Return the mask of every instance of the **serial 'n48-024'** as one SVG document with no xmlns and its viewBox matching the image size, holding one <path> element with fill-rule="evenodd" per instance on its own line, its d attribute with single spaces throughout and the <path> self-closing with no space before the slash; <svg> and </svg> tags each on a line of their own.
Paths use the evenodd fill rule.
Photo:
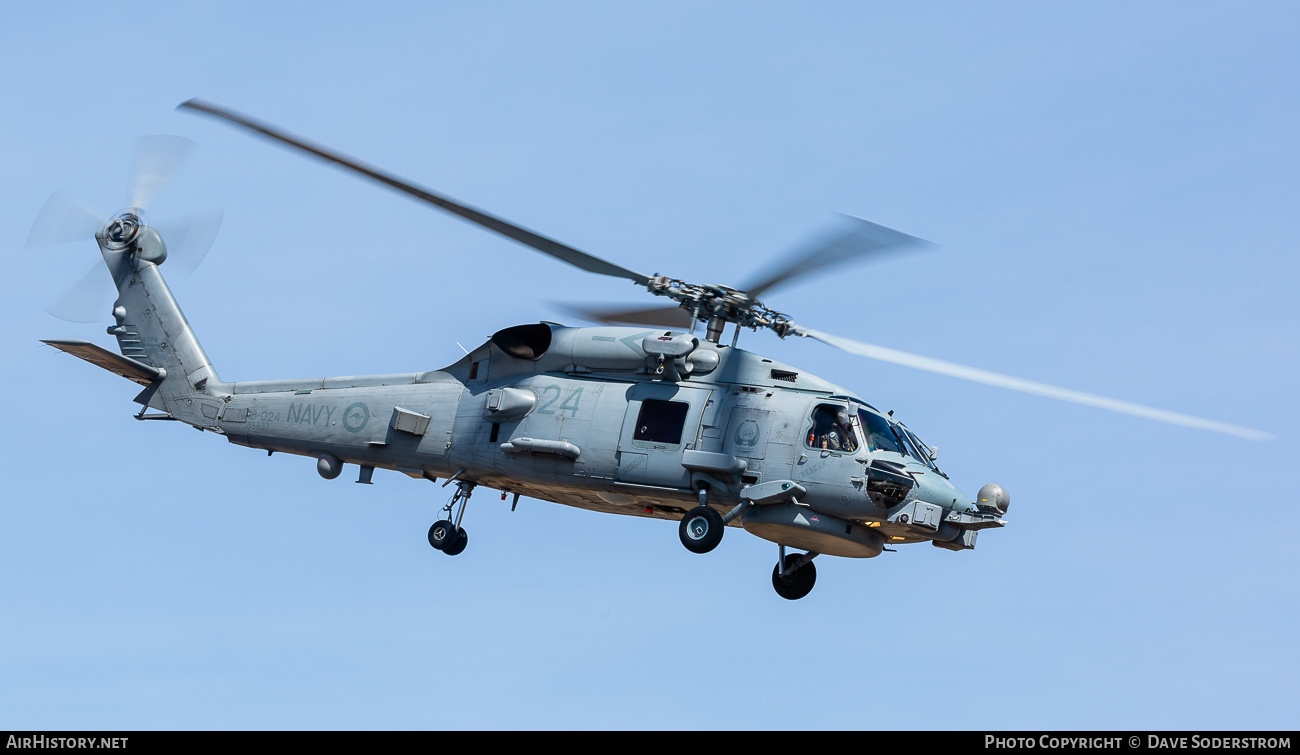
<svg viewBox="0 0 1300 755">
<path fill-rule="evenodd" d="M 333 480 L 351 463 L 366 484 L 377 467 L 455 486 L 443 517 L 428 530 L 432 547 L 454 556 L 468 545 L 463 519 L 471 493 L 480 486 L 595 511 L 679 521 L 679 540 L 695 554 L 713 551 L 730 525 L 778 544 L 780 553 L 771 578 L 778 595 L 792 600 L 805 596 L 816 581 L 813 559 L 821 554 L 869 559 L 893 544 L 928 542 L 953 552 L 972 549 L 981 530 L 1003 527 L 1010 496 L 1000 485 L 985 485 L 973 500 L 956 488 L 937 464 L 937 454 L 903 424 L 854 393 L 806 371 L 736 347 L 736 334 L 744 327 L 813 338 L 857 354 L 984 383 L 1258 440 L 1269 437 L 1257 431 L 1045 385 L 846 339 L 799 325 L 757 298 L 801 276 L 919 242 L 909 235 L 847 217 L 844 229 L 740 288 L 645 275 L 601 259 L 214 104 L 192 100 L 181 107 L 214 116 L 389 186 L 588 272 L 624 278 L 674 302 L 665 308 L 580 310 L 589 319 L 628 326 L 568 327 L 548 322 L 507 327 L 444 369 L 389 375 L 239 382 L 222 381 L 159 272 L 168 254 L 161 234 L 143 221 L 142 205 L 165 177 L 162 170 L 142 170 L 129 208 L 106 223 L 97 218 L 95 236 L 116 290 L 110 332 L 120 353 L 77 339 L 45 342 L 140 384 L 138 419 L 175 419 L 248 447 L 315 457 L 319 474 Z M 728 324 L 735 328 L 730 345 L 722 337 Z"/>
</svg>

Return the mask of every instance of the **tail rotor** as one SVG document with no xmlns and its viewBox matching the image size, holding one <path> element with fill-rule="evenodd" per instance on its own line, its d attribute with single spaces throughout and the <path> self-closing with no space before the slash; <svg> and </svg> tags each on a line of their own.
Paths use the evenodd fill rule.
<svg viewBox="0 0 1300 755">
<path fill-rule="evenodd" d="M 103 263 L 98 260 L 76 282 L 54 297 L 45 310 L 57 318 L 72 322 L 89 323 L 109 320 L 116 293 L 111 276 L 104 275 L 101 265 L 106 263 L 115 268 L 115 261 L 109 257 L 120 254 L 142 228 L 148 228 L 144 212 L 175 176 L 186 158 L 193 151 L 194 143 L 181 137 L 160 135 L 142 138 L 137 142 L 127 199 L 127 209 L 114 216 L 61 192 L 51 195 L 34 222 L 24 247 L 29 250 L 102 238 Z M 193 273 L 205 258 L 215 240 L 223 215 L 218 211 L 196 215 L 161 225 L 157 232 L 169 242 L 150 260 L 159 265 L 166 259 L 172 260 L 171 272 L 186 276 Z"/>
</svg>

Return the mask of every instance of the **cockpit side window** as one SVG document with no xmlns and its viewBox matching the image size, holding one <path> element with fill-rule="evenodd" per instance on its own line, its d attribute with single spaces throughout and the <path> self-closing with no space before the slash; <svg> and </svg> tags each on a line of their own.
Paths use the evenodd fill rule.
<svg viewBox="0 0 1300 755">
<path fill-rule="evenodd" d="M 903 449 L 893 432 L 888 421 L 879 415 L 860 409 L 858 415 L 864 433 L 866 437 L 869 450 L 874 451 L 891 451 L 896 453 L 903 454 Z"/>
<path fill-rule="evenodd" d="M 806 445 L 811 448 L 846 453 L 857 451 L 858 443 L 852 429 L 851 415 L 843 405 L 820 404 L 812 412 L 812 425 L 805 439 Z"/>
</svg>

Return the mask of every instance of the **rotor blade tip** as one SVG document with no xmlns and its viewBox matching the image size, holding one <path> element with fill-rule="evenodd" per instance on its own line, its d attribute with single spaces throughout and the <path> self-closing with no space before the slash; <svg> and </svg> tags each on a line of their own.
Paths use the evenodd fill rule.
<svg viewBox="0 0 1300 755">
<path fill-rule="evenodd" d="M 197 112 L 215 115 L 221 115 L 221 108 L 217 104 L 199 97 L 195 97 L 187 100 L 179 104 L 175 110 L 191 110 Z"/>
<path fill-rule="evenodd" d="M 926 247 L 937 247 L 936 243 L 897 230 L 844 212 L 838 212 L 839 217 L 845 220 L 888 237 L 894 246 L 905 246 L 914 245 Z"/>
</svg>

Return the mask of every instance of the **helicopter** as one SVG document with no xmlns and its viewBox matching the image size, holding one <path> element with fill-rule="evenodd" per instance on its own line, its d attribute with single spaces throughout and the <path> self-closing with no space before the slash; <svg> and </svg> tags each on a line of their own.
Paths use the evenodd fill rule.
<svg viewBox="0 0 1300 755">
<path fill-rule="evenodd" d="M 799 368 L 737 347 L 742 328 L 813 339 L 857 355 L 1010 389 L 1255 440 L 1270 438 L 1260 431 L 1088 394 L 876 346 L 806 327 L 759 300 L 777 287 L 813 272 L 927 242 L 881 225 L 845 216 L 846 230 L 785 261 L 742 287 L 698 283 L 629 269 L 549 238 L 213 102 L 192 98 L 177 109 L 214 118 L 379 183 L 587 272 L 624 279 L 672 303 L 658 308 L 579 308 L 576 313 L 603 326 L 571 327 L 548 321 L 505 327 L 446 368 L 398 374 L 226 382 L 219 376 L 160 272 L 169 252 L 160 232 L 144 220 L 143 198 L 96 226 L 95 239 L 117 292 L 107 333 L 117 340 L 117 352 L 80 339 L 50 339 L 42 342 L 139 384 L 137 420 L 175 420 L 249 448 L 315 458 L 318 475 L 335 480 L 352 464 L 365 485 L 379 468 L 452 487 L 450 498 L 426 535 L 432 548 L 454 557 L 469 545 L 464 514 L 478 488 L 495 489 L 515 507 L 522 496 L 599 512 L 676 521 L 681 545 L 700 555 L 717 549 L 727 528 L 740 528 L 779 547 L 770 579 L 779 597 L 795 601 L 813 590 L 817 557 L 873 558 L 897 545 L 924 543 L 955 552 L 973 549 L 980 531 L 1005 527 L 1010 495 L 1000 484 L 985 484 L 972 499 L 960 491 L 938 464 L 938 452 L 897 418 L 849 390 Z M 159 176 L 144 171 L 142 183 L 160 184 Z"/>
</svg>

